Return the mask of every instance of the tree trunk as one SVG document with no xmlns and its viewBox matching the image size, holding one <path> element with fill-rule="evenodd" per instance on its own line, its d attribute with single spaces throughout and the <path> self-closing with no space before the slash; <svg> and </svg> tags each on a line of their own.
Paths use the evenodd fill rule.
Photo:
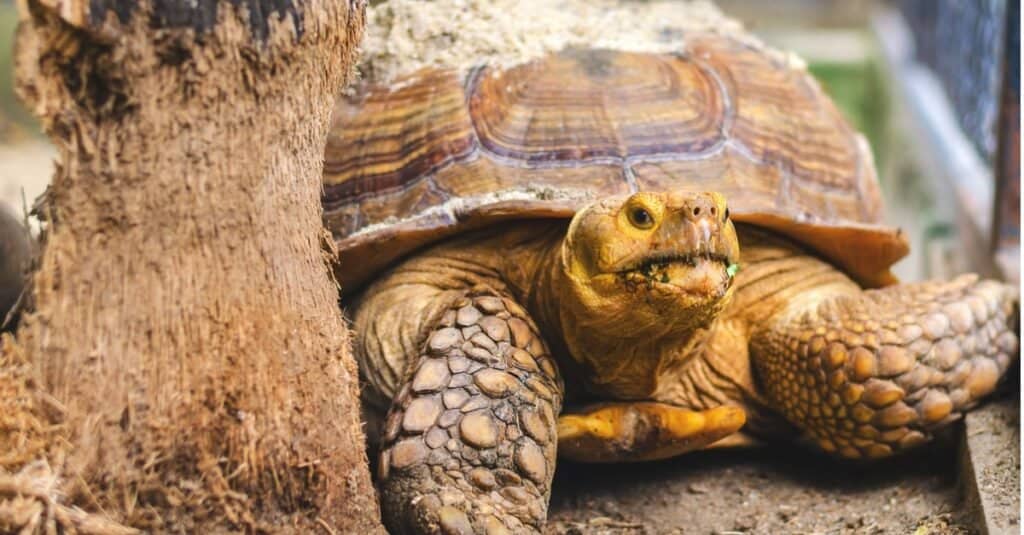
<svg viewBox="0 0 1024 535">
<path fill-rule="evenodd" d="M 356 391 L 357 376 L 328 264 L 319 198 L 324 144 L 332 102 L 350 73 L 364 21 L 364 3 L 317 0 L 247 0 L 219 1 L 22 0 L 16 55 L 17 86 L 58 148 L 60 161 L 40 213 L 49 228 L 33 287 L 35 309 L 23 317 L 15 338 L 5 338 L 0 365 L 0 532 L 18 523 L 17 510 L 3 505 L 21 504 L 22 526 L 58 522 L 88 531 L 118 531 L 114 522 L 143 529 L 198 532 L 221 529 L 372 532 L 381 530 L 375 495 L 368 476 Z M 53 483 L 43 491 L 21 492 L 37 499 L 12 498 L 12 487 Z M 87 517 L 67 505 L 102 514 Z"/>
</svg>

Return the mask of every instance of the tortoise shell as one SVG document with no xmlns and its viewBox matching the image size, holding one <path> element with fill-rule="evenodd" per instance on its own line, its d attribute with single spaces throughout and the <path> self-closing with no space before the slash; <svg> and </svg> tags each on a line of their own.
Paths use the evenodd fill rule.
<svg viewBox="0 0 1024 535">
<path fill-rule="evenodd" d="M 593 199 L 643 190 L 716 190 L 726 195 L 734 220 L 767 227 L 809 246 L 869 287 L 894 282 L 888 267 L 908 252 L 906 241 L 898 230 L 881 225 L 882 203 L 870 151 L 862 136 L 852 130 L 811 76 L 757 47 L 719 34 L 689 36 L 684 49 L 674 55 L 593 49 L 570 49 L 506 69 L 482 65 L 461 76 L 453 70 L 426 68 L 387 85 L 364 85 L 337 103 L 326 148 L 323 204 L 325 222 L 343 256 L 336 273 L 344 288 L 353 289 L 393 261 L 419 247 L 459 232 L 517 218 L 568 218 Z"/>
</svg>

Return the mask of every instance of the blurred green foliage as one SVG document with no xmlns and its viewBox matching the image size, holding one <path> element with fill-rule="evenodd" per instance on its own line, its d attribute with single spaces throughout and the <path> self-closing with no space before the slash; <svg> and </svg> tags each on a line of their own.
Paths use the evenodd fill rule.
<svg viewBox="0 0 1024 535">
<path fill-rule="evenodd" d="M 18 99 L 14 91 L 13 64 L 12 55 L 15 31 L 18 19 L 16 7 L 10 2 L 0 2 L 0 142 L 10 142 L 31 134 L 38 133 L 39 129 L 31 115 L 24 107 Z"/>
</svg>

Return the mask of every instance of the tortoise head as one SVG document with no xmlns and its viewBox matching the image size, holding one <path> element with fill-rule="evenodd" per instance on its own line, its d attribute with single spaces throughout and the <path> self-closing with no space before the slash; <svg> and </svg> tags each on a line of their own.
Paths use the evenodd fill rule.
<svg viewBox="0 0 1024 535">
<path fill-rule="evenodd" d="M 727 301 L 733 287 L 733 277 L 739 265 L 739 243 L 724 196 L 718 193 L 670 192 L 640 192 L 627 197 L 608 198 L 594 203 L 579 211 L 573 219 L 562 248 L 562 270 L 567 277 L 576 312 L 605 324 L 600 318 L 636 334 L 657 335 L 691 331 L 710 322 Z"/>
</svg>

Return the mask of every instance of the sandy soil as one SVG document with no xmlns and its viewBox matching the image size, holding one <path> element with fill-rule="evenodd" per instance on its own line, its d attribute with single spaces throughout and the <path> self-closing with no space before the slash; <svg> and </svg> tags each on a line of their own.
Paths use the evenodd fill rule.
<svg viewBox="0 0 1024 535">
<path fill-rule="evenodd" d="M 797 534 L 968 534 L 955 475 L 956 447 L 948 436 L 945 441 L 911 456 L 869 465 L 837 461 L 811 452 L 784 448 L 701 452 L 670 461 L 631 465 L 601 466 L 560 463 L 556 475 L 547 534 L 728 534 L 732 533 Z"/>
</svg>

